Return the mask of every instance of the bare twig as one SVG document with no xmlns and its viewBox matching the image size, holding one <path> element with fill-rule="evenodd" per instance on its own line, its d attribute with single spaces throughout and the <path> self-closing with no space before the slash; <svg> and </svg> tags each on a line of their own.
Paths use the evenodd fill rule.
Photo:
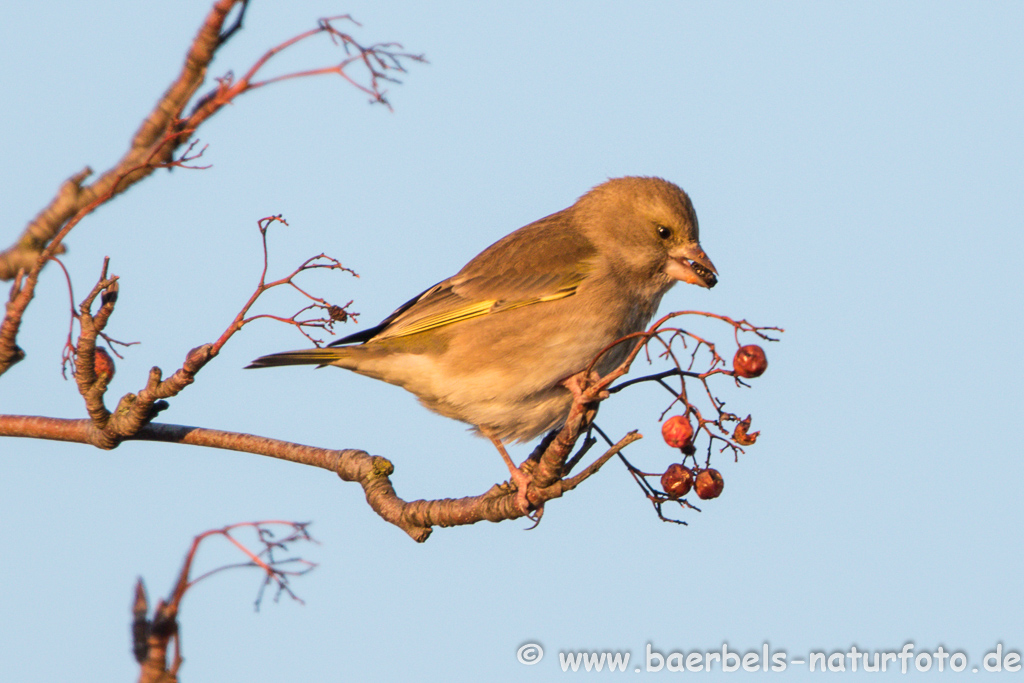
<svg viewBox="0 0 1024 683">
<path fill-rule="evenodd" d="M 226 569 L 241 567 L 256 567 L 262 570 L 265 576 L 257 598 L 257 606 L 266 586 L 272 584 L 277 586 L 275 601 L 283 594 L 301 603 L 291 588 L 289 579 L 312 571 L 316 564 L 300 557 L 283 559 L 275 556 L 297 542 L 315 542 L 307 531 L 308 523 L 269 520 L 256 522 L 244 522 L 204 532 L 194 538 L 169 599 L 157 601 L 152 619 L 147 619 L 148 603 L 141 577 L 137 582 L 133 607 L 133 636 L 135 657 L 141 664 L 139 683 L 158 683 L 175 680 L 182 662 L 178 616 L 182 600 L 187 591 L 200 581 Z M 248 561 L 217 568 L 193 578 L 192 568 L 199 547 L 206 539 L 223 537 L 246 557 Z M 233 535 L 240 530 L 254 530 L 261 550 L 252 550 Z M 274 528 L 284 526 L 286 533 L 280 538 L 275 537 Z M 174 654 L 169 663 L 167 653 L 173 640 Z"/>
<path fill-rule="evenodd" d="M 135 134 L 128 151 L 115 166 L 86 186 L 83 181 L 93 173 L 89 167 L 76 174 L 63 184 L 53 200 L 29 225 L 16 244 L 0 254 L 0 279 L 16 278 L 0 329 L 0 375 L 25 356 L 15 342 L 24 312 L 31 301 L 39 274 L 47 261 L 64 250 L 62 242 L 70 230 L 94 210 L 161 168 L 207 168 L 191 163 L 202 156 L 205 146 L 195 152 L 197 142 L 191 137 L 202 124 L 245 92 L 282 80 L 334 72 L 376 101 L 389 106 L 381 83 L 396 82 L 393 74 L 405 72 L 404 61 L 426 62 L 423 56 L 404 52 L 397 43 L 378 43 L 365 46 L 337 28 L 334 23 L 349 17 L 322 19 L 316 28 L 284 42 L 268 51 L 236 82 L 229 74 L 219 79 L 213 91 L 198 99 L 187 116 L 182 113 L 205 81 L 207 69 L 216 52 L 240 27 L 247 4 L 247 0 L 218 0 L 206 18 L 188 53 L 183 69 Z M 283 50 L 316 35 L 326 35 L 348 55 L 340 64 L 324 69 L 314 69 L 254 81 L 269 61 Z M 356 63 L 366 69 L 366 83 L 349 73 L 348 67 Z M 239 9 L 233 24 L 225 30 L 224 24 L 229 14 L 237 5 Z"/>
</svg>

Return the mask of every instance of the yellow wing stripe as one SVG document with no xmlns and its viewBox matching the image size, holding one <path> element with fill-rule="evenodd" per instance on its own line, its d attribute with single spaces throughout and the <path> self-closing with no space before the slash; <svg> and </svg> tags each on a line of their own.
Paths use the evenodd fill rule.
<svg viewBox="0 0 1024 683">
<path fill-rule="evenodd" d="M 554 294 L 542 297 L 536 300 L 542 302 L 558 300 L 575 294 L 576 290 L 576 286 L 572 286 L 571 288 L 567 288 Z"/>
<path fill-rule="evenodd" d="M 472 303 L 454 310 L 429 316 L 397 331 L 390 333 L 386 331 L 374 338 L 378 340 L 409 336 L 466 320 L 497 312 L 515 309 L 534 304 L 558 300 L 573 295 L 576 291 L 576 284 L 558 291 L 553 294 L 526 300 L 511 302 L 501 302 L 497 300 L 490 300 Z"/>
<path fill-rule="evenodd" d="M 478 302 L 450 311 L 428 316 L 414 323 L 395 332 L 386 331 L 374 338 L 378 340 L 389 338 L 407 336 L 434 329 L 450 324 L 488 314 L 497 302 L 493 300 L 488 301 Z"/>
</svg>

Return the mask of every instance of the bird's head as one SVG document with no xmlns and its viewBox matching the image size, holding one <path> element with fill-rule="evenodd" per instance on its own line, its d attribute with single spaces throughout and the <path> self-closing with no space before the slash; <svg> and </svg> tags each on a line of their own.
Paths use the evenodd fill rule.
<svg viewBox="0 0 1024 683">
<path fill-rule="evenodd" d="M 717 271 L 699 243 L 699 230 L 697 217 L 689 198 L 684 191 L 673 183 L 654 177 L 625 177 L 610 180 L 585 195 L 577 205 L 583 214 L 583 223 L 590 237 L 615 265 L 629 275 L 663 283 L 664 290 L 677 280 L 707 288 L 715 287 Z"/>
</svg>

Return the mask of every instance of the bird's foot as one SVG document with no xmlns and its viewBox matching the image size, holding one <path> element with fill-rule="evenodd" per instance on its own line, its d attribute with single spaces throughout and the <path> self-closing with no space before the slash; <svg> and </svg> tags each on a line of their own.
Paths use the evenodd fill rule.
<svg viewBox="0 0 1024 683">
<path fill-rule="evenodd" d="M 574 402 L 578 403 L 582 402 L 584 394 L 593 386 L 601 380 L 601 375 L 593 371 L 582 371 L 562 381 L 562 385 L 571 392 Z M 609 397 L 608 391 L 602 390 L 596 397 L 599 401 Z"/>
<path fill-rule="evenodd" d="M 525 472 L 521 469 L 516 467 L 509 462 L 509 469 L 511 477 L 510 481 L 516 489 L 516 507 L 519 512 L 528 517 L 534 520 L 534 516 L 531 511 L 531 506 L 528 496 L 528 490 L 529 486 L 532 482 L 532 475 Z M 536 511 L 536 516 L 535 521 L 539 522 L 543 507 Z"/>
<path fill-rule="evenodd" d="M 609 392 L 603 389 L 594 396 L 586 396 L 587 392 L 601 380 L 601 376 L 593 371 L 582 371 L 560 382 L 573 396 L 573 405 L 570 411 L 570 416 L 577 415 L 578 411 L 582 412 L 586 423 L 591 423 L 595 418 L 599 402 L 609 397 Z"/>
<path fill-rule="evenodd" d="M 508 454 L 500 439 L 482 430 L 485 435 L 489 438 L 498 450 L 510 472 L 510 484 L 516 488 L 515 504 L 517 511 L 538 523 L 543 513 L 543 504 L 534 511 L 528 497 L 528 489 L 533 479 L 532 473 L 516 466 Z"/>
</svg>

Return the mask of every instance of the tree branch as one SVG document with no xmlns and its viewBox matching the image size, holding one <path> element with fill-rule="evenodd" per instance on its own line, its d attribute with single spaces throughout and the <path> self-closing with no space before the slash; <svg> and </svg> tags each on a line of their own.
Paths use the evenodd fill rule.
<svg viewBox="0 0 1024 683">
<path fill-rule="evenodd" d="M 0 279 L 9 280 L 21 269 L 32 270 L 46 246 L 69 220 L 100 197 L 112 198 L 146 177 L 162 164 L 170 162 L 175 149 L 189 138 L 178 120 L 188 103 L 205 80 L 207 69 L 221 43 L 220 33 L 225 17 L 240 0 L 218 0 L 206 18 L 191 46 L 182 70 L 134 135 L 128 151 L 115 165 L 91 184 L 83 186 L 83 182 L 93 171 L 88 166 L 64 182 L 51 202 L 31 221 L 15 244 L 0 254 Z"/>
<path fill-rule="evenodd" d="M 203 149 L 194 153 L 192 136 L 203 123 L 242 94 L 276 81 L 325 73 L 336 73 L 376 101 L 389 106 L 381 86 L 382 82 L 396 82 L 391 73 L 404 71 L 403 60 L 426 62 L 424 56 L 403 52 L 397 43 L 380 43 L 364 46 L 334 26 L 333 21 L 352 20 L 348 16 L 322 19 L 316 28 L 290 39 L 268 51 L 236 82 L 230 74 L 218 79 L 213 91 L 200 98 L 186 117 L 183 112 L 205 80 L 208 67 L 216 52 L 241 25 L 242 14 L 226 32 L 222 30 L 226 17 L 237 4 L 243 13 L 248 2 L 242 0 L 218 0 L 206 18 L 191 46 L 180 74 L 167 90 L 133 137 L 130 148 L 118 163 L 90 185 L 81 184 L 92 171 L 88 167 L 64 183 L 55 198 L 29 225 L 16 244 L 0 254 L 0 279 L 16 279 L 0 329 L 0 375 L 25 356 L 15 342 L 24 311 L 31 301 L 40 272 L 48 260 L 63 251 L 62 239 L 86 216 L 159 168 L 172 167 L 197 168 L 187 164 L 202 155 Z M 346 52 L 347 58 L 331 68 L 303 71 L 259 82 L 253 80 L 271 59 L 285 49 L 316 35 L 326 35 Z M 346 70 L 351 64 L 360 64 L 367 70 L 368 86 L 349 75 Z M 184 144 L 186 148 L 176 160 L 175 155 Z"/>
<path fill-rule="evenodd" d="M 452 499 L 404 501 L 397 495 L 389 477 L 395 470 L 390 460 L 356 449 L 325 449 L 248 434 L 162 423 L 150 423 L 125 440 L 186 444 L 263 455 L 332 471 L 345 481 L 357 483 L 363 488 L 368 504 L 384 520 L 400 528 L 419 543 L 427 540 L 434 526 L 449 527 L 487 521 L 496 522 L 523 517 L 516 504 L 516 491 L 505 485 L 496 485 L 481 495 Z M 87 419 L 67 419 L 33 416 L 0 415 L 0 436 L 44 439 L 95 445 L 103 440 L 93 422 Z M 530 501 L 539 506 L 575 488 L 623 448 L 641 437 L 635 432 L 631 432 L 585 470 L 571 479 L 556 481 L 545 487 L 530 490 Z"/>
</svg>

